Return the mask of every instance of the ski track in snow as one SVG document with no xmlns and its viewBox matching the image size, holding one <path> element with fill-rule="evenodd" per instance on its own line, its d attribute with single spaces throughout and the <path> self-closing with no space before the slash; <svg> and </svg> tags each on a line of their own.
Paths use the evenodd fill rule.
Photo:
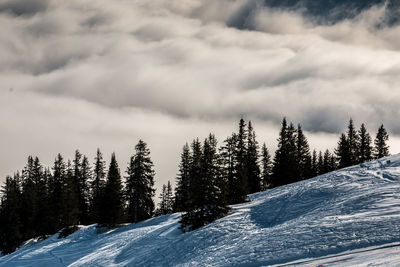
<svg viewBox="0 0 400 267">
<path fill-rule="evenodd" d="M 183 234 L 179 229 L 180 213 L 157 217 L 140 223 L 123 226 L 118 229 L 100 234 L 96 233 L 95 225 L 84 226 L 78 231 L 64 239 L 57 239 L 57 234 L 38 243 L 30 242 L 12 254 L 0 258 L 0 266 L 179 266 L 319 266 L 400 266 L 400 154 L 379 160 L 344 169 L 290 185 L 277 188 L 249 196 L 250 202 L 233 206 L 230 215 L 195 231 Z"/>
</svg>

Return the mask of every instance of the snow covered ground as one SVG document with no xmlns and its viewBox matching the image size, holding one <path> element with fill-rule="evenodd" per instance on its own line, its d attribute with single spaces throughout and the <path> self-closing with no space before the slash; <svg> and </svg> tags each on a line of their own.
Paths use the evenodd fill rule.
<svg viewBox="0 0 400 267">
<path fill-rule="evenodd" d="M 230 215 L 200 229 L 184 234 L 178 229 L 180 214 L 173 214 L 154 218 L 144 222 L 125 226 L 113 231 L 96 235 L 95 225 L 82 227 L 79 231 L 64 239 L 58 239 L 54 236 L 35 244 L 28 244 L 14 253 L 0 258 L 0 266 L 245 266 L 366 266 L 400 266 L 400 154 L 380 160 L 330 173 L 313 179 L 251 195 L 251 202 L 234 206 Z"/>
</svg>

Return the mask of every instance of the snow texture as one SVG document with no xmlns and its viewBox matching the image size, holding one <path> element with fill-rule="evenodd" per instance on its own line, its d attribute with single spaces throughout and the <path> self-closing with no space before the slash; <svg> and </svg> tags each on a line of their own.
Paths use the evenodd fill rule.
<svg viewBox="0 0 400 267">
<path fill-rule="evenodd" d="M 400 266 L 400 154 L 327 174 L 311 179 L 248 196 L 251 202 L 233 206 L 231 212 L 228 216 L 197 230 L 185 234 L 178 230 L 180 217 L 179 213 L 157 217 L 140 223 L 127 225 L 108 232 L 97 234 L 95 225 L 85 226 L 67 238 L 57 240 L 57 234 L 40 242 L 30 242 L 12 254 L 0 258 L 0 266 L 187 266 L 262 266 L 273 265 L 296 266 L 366 266 Z"/>
</svg>

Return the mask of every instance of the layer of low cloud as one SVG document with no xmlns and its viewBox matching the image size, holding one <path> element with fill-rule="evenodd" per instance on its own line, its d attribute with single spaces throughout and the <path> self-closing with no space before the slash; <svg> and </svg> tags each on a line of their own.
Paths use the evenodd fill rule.
<svg viewBox="0 0 400 267">
<path fill-rule="evenodd" d="M 215 131 L 221 140 L 234 130 L 237 119 L 242 116 L 255 121 L 260 142 L 266 141 L 273 151 L 280 121 L 284 115 L 296 123 L 300 122 L 308 133 L 312 146 L 319 149 L 334 148 L 337 137 L 351 116 L 359 124 L 365 121 L 372 132 L 383 122 L 393 135 L 395 149 L 400 128 L 397 121 L 400 96 L 398 77 L 400 72 L 400 26 L 385 27 L 380 24 L 384 19 L 385 6 L 373 7 L 353 18 L 331 25 L 317 25 L 293 11 L 285 11 L 257 6 L 259 1 L 241 0 L 196 0 L 114 1 L 72 0 L 63 2 L 52 0 L 14 0 L 0 3 L 0 85 L 0 129 L 2 133 L 0 172 L 2 177 L 23 166 L 26 155 L 38 155 L 49 165 L 58 151 L 71 157 L 75 147 L 92 156 L 98 146 L 108 154 L 116 150 L 123 171 L 136 141 L 141 138 L 148 142 L 153 152 L 158 174 L 158 184 L 174 178 L 181 148 L 184 143 L 198 136 L 204 138 L 209 131 Z M 233 27 L 243 18 L 242 13 L 246 12 L 245 22 L 252 30 L 243 30 Z"/>
</svg>

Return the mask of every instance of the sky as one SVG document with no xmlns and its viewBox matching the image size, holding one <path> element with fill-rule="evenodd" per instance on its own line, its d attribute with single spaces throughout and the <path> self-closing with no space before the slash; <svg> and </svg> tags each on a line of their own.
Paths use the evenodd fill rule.
<svg viewBox="0 0 400 267">
<path fill-rule="evenodd" d="M 246 19 L 247 29 L 234 28 L 232 23 L 248 5 L 258 4 L 257 0 L 115 0 L 111 1 L 85 0 L 2 0 L 0 6 L 0 181 L 25 165 L 28 155 L 38 156 L 45 165 L 51 166 L 57 153 L 71 159 L 77 148 L 93 162 L 96 150 L 100 148 L 109 163 L 110 153 L 115 152 L 123 175 L 139 138 L 147 142 L 155 165 L 157 188 L 176 177 L 182 146 L 196 137 L 205 138 L 209 132 L 215 133 L 220 143 L 237 128 L 238 120 L 242 117 L 253 122 L 260 143 L 266 142 L 271 151 L 275 150 L 280 123 L 284 116 L 296 124 L 300 122 L 307 135 L 311 147 L 320 150 L 333 149 L 352 116 L 357 127 L 364 121 L 373 136 L 383 122 L 390 134 L 391 153 L 400 152 L 399 91 L 400 59 L 400 26 L 377 27 L 384 17 L 385 6 L 373 7 L 352 18 L 333 24 L 316 24 L 296 12 L 258 7 Z"/>
</svg>

